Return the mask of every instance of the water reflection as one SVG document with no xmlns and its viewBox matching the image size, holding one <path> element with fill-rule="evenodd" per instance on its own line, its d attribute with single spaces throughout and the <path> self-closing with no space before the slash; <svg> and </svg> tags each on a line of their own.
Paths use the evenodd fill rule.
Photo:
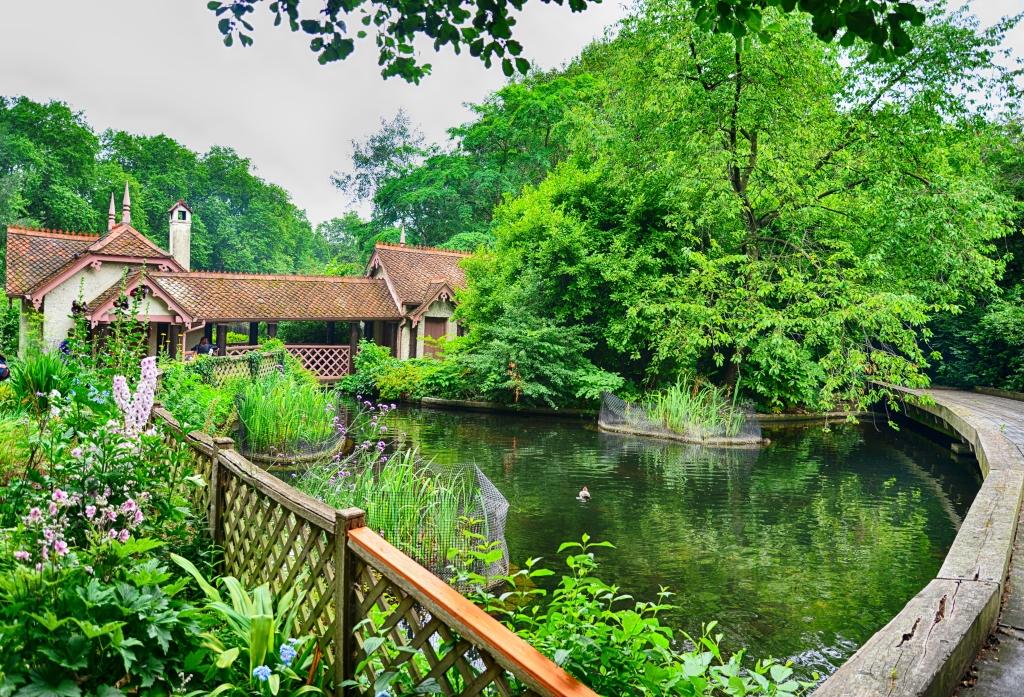
<svg viewBox="0 0 1024 697">
<path fill-rule="evenodd" d="M 669 621 L 680 629 L 694 633 L 703 621 L 718 619 L 729 648 L 748 647 L 750 655 L 792 657 L 809 668 L 829 673 L 903 606 L 936 572 L 981 481 L 971 466 L 952 462 L 948 449 L 918 434 L 867 425 L 818 426 L 770 430 L 771 445 L 761 449 L 718 449 L 601 433 L 586 423 L 473 413 L 408 409 L 399 413 L 394 422 L 400 437 L 440 463 L 476 463 L 503 493 L 511 504 L 506 531 L 512 561 L 540 555 L 557 568 L 557 545 L 586 533 L 618 545 L 600 556 L 604 579 L 641 598 L 653 600 L 662 585 L 677 593 Z M 594 499 L 584 504 L 575 498 L 582 485 L 588 485 Z"/>
</svg>

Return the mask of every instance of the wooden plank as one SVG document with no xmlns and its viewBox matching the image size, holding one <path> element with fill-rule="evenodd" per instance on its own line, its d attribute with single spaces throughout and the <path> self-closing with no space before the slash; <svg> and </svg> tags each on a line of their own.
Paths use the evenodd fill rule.
<svg viewBox="0 0 1024 697">
<path fill-rule="evenodd" d="M 356 666 L 355 659 L 355 626 L 358 621 L 355 611 L 357 604 L 355 596 L 355 583 L 358 560 L 351 553 L 347 544 L 347 536 L 350 530 L 362 528 L 365 524 L 365 514 L 361 509 L 349 509 L 335 511 L 334 541 L 335 545 L 334 555 L 335 567 L 334 587 L 335 591 L 335 695 L 355 694 L 353 688 L 342 687 L 340 683 L 355 677 Z"/>
<path fill-rule="evenodd" d="M 413 594 L 426 609 L 475 645 L 491 654 L 498 663 L 518 677 L 531 688 L 544 696 L 597 697 L 595 693 L 556 665 L 538 651 L 445 583 L 368 528 L 364 527 L 348 531 L 349 545 L 354 552 L 408 593 Z"/>
</svg>

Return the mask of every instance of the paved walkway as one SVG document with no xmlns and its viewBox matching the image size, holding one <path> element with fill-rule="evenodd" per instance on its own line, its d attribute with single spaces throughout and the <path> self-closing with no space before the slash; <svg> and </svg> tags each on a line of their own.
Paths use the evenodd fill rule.
<svg viewBox="0 0 1024 697">
<path fill-rule="evenodd" d="M 1024 514 L 1018 524 L 1017 533 L 1003 602 L 994 638 L 989 647 L 982 651 L 975 665 L 977 681 L 969 687 L 962 687 L 957 694 L 961 697 L 1024 697 Z M 1006 398 L 977 393 L 948 390 L 925 390 L 938 403 L 969 417 L 970 423 L 978 425 L 984 423 L 998 430 L 1024 455 L 1024 402 Z"/>
</svg>

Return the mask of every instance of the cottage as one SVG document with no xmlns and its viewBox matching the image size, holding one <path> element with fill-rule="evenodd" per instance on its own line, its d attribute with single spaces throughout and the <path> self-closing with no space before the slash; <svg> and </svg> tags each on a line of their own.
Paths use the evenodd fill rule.
<svg viewBox="0 0 1024 697">
<path fill-rule="evenodd" d="M 101 334 L 113 319 L 122 289 L 140 299 L 139 318 L 148 324 L 149 353 L 180 357 L 204 335 L 216 341 L 221 354 L 241 353 L 256 346 L 260 321 L 266 323 L 268 335 L 275 336 L 279 321 L 316 321 L 328 323 L 328 344 L 288 347 L 323 377 L 334 379 L 350 372 L 355 345 L 362 336 L 374 340 L 402 359 L 433 354 L 434 343 L 426 339 L 457 335 L 460 330 L 453 318 L 456 291 L 466 284 L 460 264 L 464 253 L 403 244 L 377 244 L 364 276 L 347 277 L 210 272 L 190 270 L 192 209 L 180 199 L 169 210 L 169 250 L 163 250 L 131 226 L 131 201 L 126 185 L 120 222 L 116 222 L 113 194 L 105 235 L 8 227 L 6 295 L 20 302 L 20 347 L 36 343 L 48 348 L 58 346 L 74 325 L 76 315 L 84 315 L 92 332 Z M 227 345 L 227 326 L 248 322 L 249 342 L 244 346 Z M 347 337 L 336 331 L 339 322 L 348 325 Z"/>
</svg>

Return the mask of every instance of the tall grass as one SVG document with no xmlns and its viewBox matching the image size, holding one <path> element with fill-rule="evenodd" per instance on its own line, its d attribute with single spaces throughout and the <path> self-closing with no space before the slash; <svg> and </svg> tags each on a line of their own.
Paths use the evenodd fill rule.
<svg viewBox="0 0 1024 697">
<path fill-rule="evenodd" d="M 241 390 L 238 408 L 238 417 L 245 430 L 245 443 L 250 450 L 263 453 L 277 452 L 290 453 L 299 448 L 325 443 L 332 438 L 334 431 L 334 418 L 336 414 L 336 399 L 333 393 L 324 392 L 319 386 L 296 380 L 290 375 L 274 374 L 265 379 L 248 384 Z"/>
<path fill-rule="evenodd" d="M 700 439 L 716 437 L 734 437 L 740 434 L 746 422 L 746 413 L 730 400 L 727 389 L 695 380 L 681 379 L 674 385 L 648 398 L 643 405 L 649 417 L 671 431 Z"/>
<path fill-rule="evenodd" d="M 393 544 L 432 570 L 439 571 L 446 565 L 448 551 L 464 541 L 463 530 L 467 521 L 479 508 L 479 492 L 475 480 L 464 471 L 433 468 L 420 463 L 414 450 L 406 450 L 378 458 L 377 448 L 371 448 L 340 463 L 333 461 L 316 465 L 307 470 L 297 482 L 298 488 L 336 508 L 357 507 L 365 511 L 374 528 Z"/>
</svg>

